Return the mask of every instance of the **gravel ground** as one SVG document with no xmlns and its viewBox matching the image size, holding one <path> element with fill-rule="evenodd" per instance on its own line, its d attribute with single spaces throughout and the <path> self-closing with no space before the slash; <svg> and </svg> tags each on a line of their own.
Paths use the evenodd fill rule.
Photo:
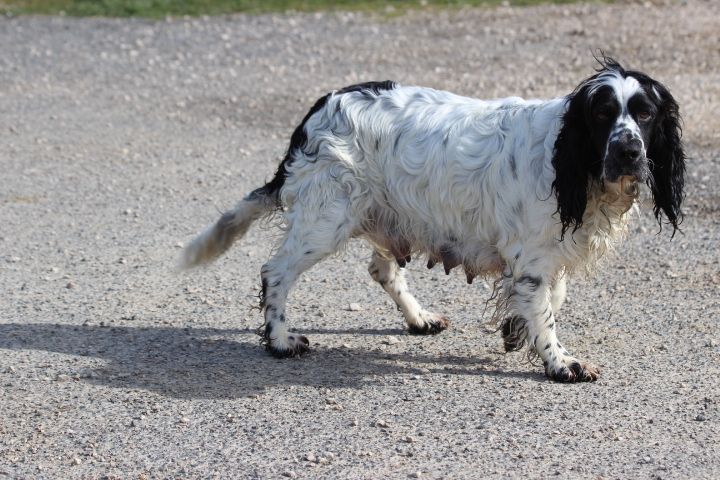
<svg viewBox="0 0 720 480">
<path fill-rule="evenodd" d="M 716 478 L 720 476 L 719 346 L 720 132 L 720 5 L 713 0 L 656 4 L 556 6 L 416 12 L 390 19 L 353 13 L 221 17 L 159 21 L 23 17 L 0 19 L 0 478 L 432 478 Z M 519 354 L 503 355 L 499 336 L 482 333 L 482 307 L 491 290 L 481 282 L 467 287 L 460 271 L 448 277 L 410 263 L 411 287 L 429 308 L 449 314 L 454 327 L 435 338 L 406 336 L 400 314 L 365 272 L 370 250 L 360 242 L 306 274 L 291 297 L 289 315 L 315 348 L 306 358 L 278 361 L 265 355 L 254 332 L 262 320 L 256 306 L 260 270 L 278 231 L 256 226 L 228 255 L 207 269 L 180 275 L 172 270 L 182 243 L 248 191 L 270 177 L 292 130 L 315 99 L 329 90 L 360 81 L 390 79 L 481 97 L 563 95 L 592 71 L 596 47 L 665 82 L 682 105 L 690 161 L 684 235 L 659 234 L 647 207 L 633 224 L 629 240 L 593 276 L 570 283 L 569 300 L 559 317 L 561 338 L 581 357 L 600 364 L 604 372 L 597 384 L 553 385 Z"/>
</svg>

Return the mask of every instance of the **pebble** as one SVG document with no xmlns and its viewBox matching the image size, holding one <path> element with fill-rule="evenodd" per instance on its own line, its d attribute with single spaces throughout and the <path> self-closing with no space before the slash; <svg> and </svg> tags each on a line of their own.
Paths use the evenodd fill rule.
<svg viewBox="0 0 720 480">
<path fill-rule="evenodd" d="M 289 478 L 293 478 L 293 479 L 298 477 L 297 473 L 291 470 L 289 470 L 282 473 L 282 476 Z"/>
<path fill-rule="evenodd" d="M 409 475 L 410 478 L 421 478 L 422 476 L 422 472 L 418 471 L 416 472 L 414 472 Z"/>
<path fill-rule="evenodd" d="M 359 303 L 350 303 L 348 309 L 350 311 L 355 311 L 355 312 L 363 310 Z"/>
<path fill-rule="evenodd" d="M 407 443 L 413 443 L 415 442 L 415 438 L 411 436 L 407 435 L 409 436 L 405 436 L 402 440 Z"/>
<path fill-rule="evenodd" d="M 314 454 L 310 453 L 303 457 L 304 460 L 314 463 L 317 462 L 317 459 Z"/>
<path fill-rule="evenodd" d="M 696 421 L 700 421 L 701 422 L 706 420 L 706 419 L 705 415 L 701 414 L 698 414 L 695 418 Z"/>
<path fill-rule="evenodd" d="M 382 343 L 386 345 L 393 345 L 397 344 L 401 342 L 397 337 L 393 336 L 389 336 L 384 339 L 383 339 Z"/>
<path fill-rule="evenodd" d="M 379 427 L 380 428 L 386 429 L 390 427 L 389 423 L 386 421 L 381 419 L 381 420 L 376 421 L 375 426 Z"/>
<path fill-rule="evenodd" d="M 73 465 L 78 465 L 82 464 L 82 460 L 78 457 L 76 456 L 72 458 L 71 463 Z"/>
</svg>

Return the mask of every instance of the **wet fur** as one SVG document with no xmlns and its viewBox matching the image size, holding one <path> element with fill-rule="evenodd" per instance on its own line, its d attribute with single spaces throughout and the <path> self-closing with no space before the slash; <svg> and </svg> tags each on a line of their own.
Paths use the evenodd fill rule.
<svg viewBox="0 0 720 480">
<path fill-rule="evenodd" d="M 411 333 L 437 333 L 449 325 L 446 317 L 424 310 L 409 292 L 402 269 L 417 254 L 426 258 L 429 269 L 442 262 L 445 272 L 462 266 L 470 284 L 477 275 L 500 279 L 495 317 L 508 352 L 528 346 L 528 351 L 542 359 L 547 376 L 559 381 L 588 381 L 597 378 L 598 368 L 577 360 L 557 341 L 555 315 L 564 301 L 566 277 L 579 267 L 588 268 L 623 236 L 638 191 L 633 181 L 626 185 L 625 178 L 646 180 L 652 191 L 658 222 L 663 213 L 675 230 L 682 217 L 684 162 L 677 105 L 665 87 L 641 73 L 626 71 L 607 57 L 598 72 L 567 96 L 545 101 L 510 98 L 485 102 L 423 87 L 404 87 L 388 81 L 354 85 L 319 98 L 292 135 L 288 151 L 272 181 L 252 192 L 189 245 L 181 261 L 187 268 L 216 258 L 246 231 L 252 221 L 281 207 L 287 231 L 272 257 L 262 268 L 261 308 L 265 311 L 264 344 L 273 355 L 284 358 L 308 351 L 308 339 L 289 330 L 285 312 L 286 296 L 301 273 L 343 247 L 350 238 L 363 237 L 374 247 L 369 273 L 399 306 Z M 622 145 L 598 142 L 597 124 L 591 118 L 595 95 L 611 95 L 611 87 L 633 99 L 618 99 L 623 114 L 606 134 L 608 143 L 622 137 Z M 641 142 L 649 160 L 635 156 L 633 169 L 607 152 L 627 152 L 632 141 L 635 149 Z M 655 101 L 653 125 L 637 120 L 631 103 Z M 622 173 L 621 179 L 608 177 L 609 171 Z"/>
</svg>

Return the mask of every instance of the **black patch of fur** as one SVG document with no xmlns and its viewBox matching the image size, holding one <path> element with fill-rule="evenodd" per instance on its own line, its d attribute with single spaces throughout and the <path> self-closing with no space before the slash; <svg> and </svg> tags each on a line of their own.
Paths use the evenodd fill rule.
<svg viewBox="0 0 720 480">
<path fill-rule="evenodd" d="M 533 291 L 537 289 L 542 283 L 542 278 L 528 275 L 523 275 L 518 279 L 518 283 L 523 283 L 528 284 Z"/>
<path fill-rule="evenodd" d="M 259 296 L 259 300 L 260 308 L 261 310 L 265 308 L 266 304 L 267 296 L 267 289 L 268 283 L 266 278 L 262 278 L 261 281 L 262 282 L 261 289 Z"/>
<path fill-rule="evenodd" d="M 665 86 L 642 73 L 630 71 L 629 74 L 636 78 L 645 88 L 647 92 L 657 91 L 660 97 L 655 129 L 652 134 L 652 140 L 647 149 L 647 156 L 651 161 L 649 165 L 652 179 L 647 180 L 652 192 L 654 203 L 654 214 L 658 222 L 662 226 L 662 216 L 663 212 L 673 227 L 673 236 L 683 219 L 681 205 L 684 198 L 684 189 L 686 165 L 686 158 L 682 141 L 682 130 L 678 104 Z M 655 99 L 651 92 L 648 97 Z"/>
<path fill-rule="evenodd" d="M 280 164 L 273 179 L 265 185 L 257 189 L 250 194 L 251 198 L 264 197 L 270 197 L 275 199 L 276 203 L 279 201 L 279 193 L 288 175 L 288 166 L 293 162 L 293 152 L 299 149 L 302 150 L 307 144 L 307 135 L 305 130 L 305 126 L 308 120 L 325 106 L 328 100 L 334 93 L 330 93 L 317 100 L 296 128 L 291 136 L 289 146 L 284 158 Z M 387 80 L 379 82 L 369 82 L 348 86 L 334 92 L 335 96 L 354 92 L 360 92 L 369 99 L 374 99 L 383 91 L 395 89 L 396 85 L 395 82 Z"/>
<path fill-rule="evenodd" d="M 501 328 L 505 352 L 519 351 L 524 347 L 527 337 L 526 321 L 522 317 L 516 316 L 512 316 L 504 319 Z"/>
<path fill-rule="evenodd" d="M 568 107 L 562 118 L 562 127 L 555 141 L 552 162 L 555 173 L 555 178 L 552 187 L 557 199 L 558 207 L 562 227 L 561 240 L 568 229 L 572 227 L 572 234 L 582 226 L 584 213 L 587 205 L 589 184 L 593 180 L 598 180 L 602 173 L 602 161 L 601 152 L 597 151 L 592 141 L 592 133 L 588 124 L 587 107 L 590 99 L 588 81 L 594 77 L 590 77 L 583 82 L 567 97 Z"/>
<path fill-rule="evenodd" d="M 510 156 L 510 161 L 511 173 L 514 179 L 516 180 L 518 179 L 517 168 L 516 160 L 514 156 Z"/>
</svg>

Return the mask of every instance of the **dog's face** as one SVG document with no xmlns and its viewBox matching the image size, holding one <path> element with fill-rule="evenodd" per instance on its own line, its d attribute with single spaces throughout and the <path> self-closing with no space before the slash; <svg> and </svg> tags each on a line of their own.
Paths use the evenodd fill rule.
<svg viewBox="0 0 720 480">
<path fill-rule="evenodd" d="M 680 138 L 681 134 L 678 106 L 668 90 L 661 84 L 643 73 L 625 70 L 611 59 L 605 59 L 599 72 L 579 85 L 568 99 L 568 108 L 563 117 L 563 126 L 556 141 L 553 162 L 556 172 L 554 184 L 564 233 L 571 225 L 575 231 L 580 226 L 587 201 L 589 183 L 596 182 L 611 190 L 630 196 L 636 196 L 638 183 L 647 183 L 651 188 L 655 204 L 655 216 L 659 219 L 663 212 L 676 230 L 682 217 L 680 207 L 683 195 L 685 159 Z"/>
<path fill-rule="evenodd" d="M 602 161 L 601 177 L 604 182 L 616 183 L 623 177 L 628 177 L 633 181 L 644 182 L 649 174 L 646 145 L 650 144 L 655 128 L 654 122 L 658 108 L 637 79 L 631 76 L 623 77 L 617 72 L 611 72 L 598 78 L 598 84 L 588 99 L 586 109 L 586 120 L 590 125 L 590 131 L 593 137 L 594 146 Z"/>
</svg>

